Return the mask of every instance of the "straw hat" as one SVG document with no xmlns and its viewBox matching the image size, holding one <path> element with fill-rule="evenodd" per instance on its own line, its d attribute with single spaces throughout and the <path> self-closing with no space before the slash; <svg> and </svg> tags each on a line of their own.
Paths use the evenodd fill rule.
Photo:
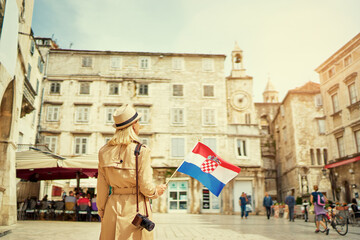
<svg viewBox="0 0 360 240">
<path fill-rule="evenodd" d="M 141 115 L 142 114 L 137 113 L 135 109 L 129 105 L 127 103 L 116 110 L 113 115 L 114 122 L 113 127 L 117 129 L 122 129 L 127 127 L 131 125 L 139 119 L 140 119 Z"/>
</svg>

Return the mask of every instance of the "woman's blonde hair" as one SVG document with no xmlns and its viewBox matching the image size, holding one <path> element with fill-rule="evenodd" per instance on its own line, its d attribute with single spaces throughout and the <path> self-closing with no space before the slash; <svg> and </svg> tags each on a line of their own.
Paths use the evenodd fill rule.
<svg viewBox="0 0 360 240">
<path fill-rule="evenodd" d="M 109 140 L 107 144 L 110 145 L 114 146 L 115 145 L 127 145 L 134 141 L 139 142 L 139 139 L 137 135 L 133 129 L 132 125 L 129 126 L 123 129 L 119 129 L 114 133 L 113 137 Z"/>
</svg>

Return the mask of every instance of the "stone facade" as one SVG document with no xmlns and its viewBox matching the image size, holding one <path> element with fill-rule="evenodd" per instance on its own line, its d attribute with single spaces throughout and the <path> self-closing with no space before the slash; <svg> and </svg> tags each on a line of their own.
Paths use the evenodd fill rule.
<svg viewBox="0 0 360 240">
<path fill-rule="evenodd" d="M 41 68 L 43 67 L 44 60 L 35 44 L 31 29 L 33 1 L 1 1 L 1 14 L 7 13 L 2 24 L 0 41 L 5 41 L 5 39 L 12 39 L 11 43 L 16 45 L 16 51 L 14 51 L 14 62 L 9 64 L 10 55 L 0 63 L 0 96 L 1 102 L 0 109 L 0 218 L 0 225 L 11 225 L 15 223 L 17 218 L 16 206 L 16 182 L 15 159 L 15 151 L 20 150 L 17 144 L 34 144 L 37 128 L 37 115 L 40 105 L 40 101 L 38 93 L 41 88 L 42 76 Z M 18 28 L 13 37 L 9 31 L 3 31 L 7 26 L 7 21 L 12 21 L 10 25 L 13 27 L 17 25 Z M 16 17 L 14 19 L 10 19 L 11 15 Z M 14 66 L 13 69 L 8 66 Z"/>
<path fill-rule="evenodd" d="M 308 197 L 311 192 L 313 185 L 319 185 L 319 190 L 329 195 L 328 190 L 330 186 L 328 179 L 323 176 L 322 169 L 326 163 L 328 158 L 328 150 L 325 136 L 324 121 L 324 113 L 320 93 L 320 87 L 318 83 L 308 82 L 303 86 L 289 91 L 282 102 L 273 122 L 274 136 L 276 143 L 276 159 L 278 183 L 278 199 L 283 201 L 290 192 L 294 191 L 296 197 Z"/>
<path fill-rule="evenodd" d="M 360 34 L 358 34 L 330 57 L 316 69 L 320 77 L 320 83 L 321 93 L 324 100 L 324 109 L 326 120 L 326 135 L 328 143 L 329 153 L 329 164 L 325 167 L 329 169 L 328 173 L 332 183 L 332 195 L 334 199 L 343 202 L 350 202 L 354 197 L 359 200 L 360 180 L 360 96 Z"/>
<path fill-rule="evenodd" d="M 63 156 L 84 155 L 95 155 L 100 147 L 105 144 L 114 132 L 112 114 L 115 109 L 125 103 L 131 104 L 142 114 L 140 139 L 152 149 L 152 165 L 154 169 L 154 178 L 156 183 L 164 183 L 171 175 L 197 141 L 201 141 L 210 147 L 219 155 L 228 161 L 243 168 L 237 179 L 229 182 L 218 199 L 214 196 L 196 180 L 182 174 L 178 173 L 171 179 L 167 193 L 159 199 L 153 201 L 154 211 L 163 212 L 182 212 L 199 213 L 213 212 L 232 213 L 238 210 L 238 192 L 236 187 L 244 180 L 250 192 L 257 211 L 260 211 L 261 203 L 264 190 L 264 176 L 261 157 L 259 128 L 257 124 L 254 104 L 250 97 L 244 112 L 232 107 L 226 96 L 234 95 L 232 91 L 243 93 L 247 96 L 252 96 L 252 78 L 243 75 L 235 76 L 241 69 L 233 69 L 232 75 L 225 80 L 224 73 L 224 55 L 132 52 L 89 51 L 54 49 L 49 52 L 47 67 L 47 75 L 44 86 L 44 98 L 40 130 L 43 142 L 48 144 L 55 153 Z M 246 156 L 238 155 L 239 147 L 246 151 Z M 245 145 L 240 146 L 238 140 L 244 141 Z"/>
</svg>

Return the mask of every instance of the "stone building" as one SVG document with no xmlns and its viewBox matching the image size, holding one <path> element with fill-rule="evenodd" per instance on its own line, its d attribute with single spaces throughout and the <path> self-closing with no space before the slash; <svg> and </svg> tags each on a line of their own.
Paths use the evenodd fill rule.
<svg viewBox="0 0 360 240">
<path fill-rule="evenodd" d="M 328 159 L 328 151 L 325 133 L 325 118 L 320 91 L 320 85 L 313 82 L 308 82 L 302 86 L 289 91 L 282 102 L 272 124 L 274 129 L 274 137 L 276 144 L 276 160 L 278 183 L 278 196 L 280 201 L 284 201 L 289 192 L 294 191 L 296 197 L 308 197 L 311 192 L 313 185 L 319 185 L 319 190 L 323 192 L 329 196 L 330 182 L 323 174 L 322 170 Z"/>
<path fill-rule="evenodd" d="M 44 86 L 44 100 L 41 118 L 41 138 L 56 153 L 66 157 L 80 155 L 91 158 L 97 158 L 97 152 L 111 137 L 114 132 L 112 114 L 120 105 L 127 103 L 133 105 L 143 116 L 140 121 L 142 127 L 140 139 L 152 149 L 151 156 L 155 182 L 164 183 L 181 163 L 185 156 L 199 140 L 206 144 L 227 161 L 243 168 L 238 178 L 229 183 L 218 198 L 213 195 L 196 180 L 180 173 L 176 174 L 170 181 L 167 194 L 153 201 L 154 210 L 160 212 L 219 213 L 232 213 L 238 210 L 239 191 L 247 191 L 251 196 L 257 212 L 261 208 L 264 189 L 264 180 L 260 149 L 260 137 L 252 95 L 252 78 L 246 75 L 242 65 L 242 51 L 237 47 L 233 52 L 233 68 L 231 76 L 225 79 L 224 74 L 224 65 L 225 55 L 205 54 L 185 54 L 138 52 L 92 51 L 57 49 L 49 50 L 47 74 Z"/>
<path fill-rule="evenodd" d="M 265 177 L 265 191 L 275 200 L 277 200 L 277 177 L 276 164 L 275 160 L 276 158 L 274 134 L 274 129 L 272 129 L 272 123 L 280 105 L 278 101 L 278 92 L 269 78 L 263 93 L 263 102 L 255 103 L 255 106 L 257 114 L 257 120 L 261 130 L 260 132 L 261 138 L 261 156 L 262 158 Z"/>
<path fill-rule="evenodd" d="M 349 203 L 354 197 L 359 200 L 360 180 L 360 98 L 360 34 L 358 34 L 319 66 L 316 70 L 320 77 L 320 86 L 322 97 L 324 100 L 324 109 L 326 124 L 326 135 L 329 149 L 328 164 L 324 167 L 330 170 L 326 171 L 331 181 L 333 198 L 340 201 Z"/>
<path fill-rule="evenodd" d="M 33 1 L 15 0 L 17 1 L 0 1 L 0 8 L 1 22 L 0 37 L 0 146 L 0 225 L 11 225 L 15 223 L 17 218 L 16 189 L 15 152 L 20 149 L 18 144 L 34 144 L 37 124 L 37 114 L 40 105 L 40 101 L 38 93 L 41 86 L 43 75 L 44 60 L 34 41 L 31 26 L 33 5 Z"/>
</svg>

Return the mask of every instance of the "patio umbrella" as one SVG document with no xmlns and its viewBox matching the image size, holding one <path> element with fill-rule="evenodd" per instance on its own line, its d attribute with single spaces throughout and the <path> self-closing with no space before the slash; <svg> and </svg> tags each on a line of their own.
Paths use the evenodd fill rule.
<svg viewBox="0 0 360 240">
<path fill-rule="evenodd" d="M 30 150 L 16 153 L 16 177 L 22 179 L 32 181 L 46 180 L 69 179 L 77 179 L 79 184 L 79 178 L 86 178 L 93 177 L 97 176 L 97 160 L 93 159 L 92 161 L 86 159 L 84 156 L 76 158 L 76 157 L 67 159 L 49 152 L 45 152 L 35 148 L 31 148 Z"/>
</svg>

